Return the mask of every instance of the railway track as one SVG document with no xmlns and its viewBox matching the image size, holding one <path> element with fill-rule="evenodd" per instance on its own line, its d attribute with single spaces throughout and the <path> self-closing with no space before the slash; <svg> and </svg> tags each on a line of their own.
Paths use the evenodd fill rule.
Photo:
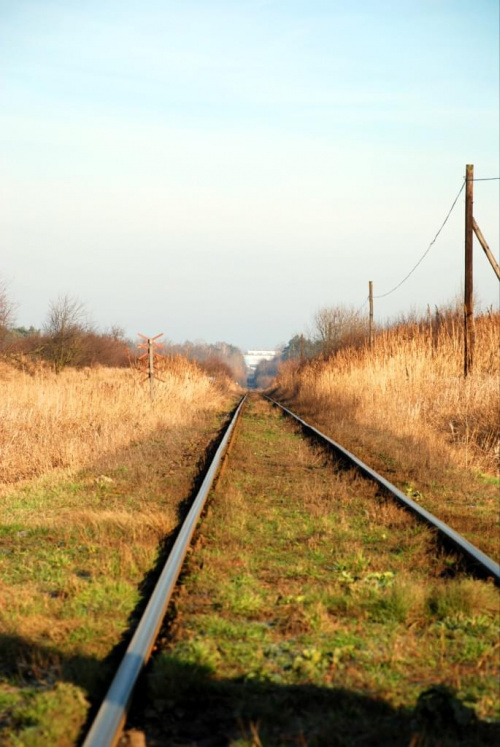
<svg viewBox="0 0 500 747">
<path fill-rule="evenodd" d="M 140 622 L 95 719 L 84 741 L 84 747 L 101 747 L 117 744 L 124 726 L 135 686 L 141 673 L 149 658 L 173 593 L 189 547 L 214 482 L 224 469 L 229 448 L 234 442 L 235 430 L 246 402 L 246 395 L 237 407 L 190 510 L 180 530 L 176 541 Z M 272 406 L 279 409 L 324 448 L 334 451 L 336 455 L 357 469 L 362 476 L 371 480 L 401 507 L 410 512 L 442 538 L 445 544 L 452 547 L 454 553 L 463 557 L 469 567 L 476 573 L 493 579 L 497 585 L 500 581 L 500 566 L 455 531 L 409 498 L 352 454 L 271 398 L 264 397 Z"/>
<path fill-rule="evenodd" d="M 267 400 L 280 409 L 301 426 L 304 431 L 332 450 L 337 455 L 359 471 L 363 476 L 373 481 L 402 507 L 435 530 L 445 542 L 449 543 L 457 552 L 467 558 L 476 568 L 480 572 L 492 577 L 498 585 L 500 581 L 500 565 L 494 561 L 452 528 L 403 493 L 396 487 L 350 452 L 298 416 L 290 410 L 268 396 L 264 395 Z"/>
</svg>

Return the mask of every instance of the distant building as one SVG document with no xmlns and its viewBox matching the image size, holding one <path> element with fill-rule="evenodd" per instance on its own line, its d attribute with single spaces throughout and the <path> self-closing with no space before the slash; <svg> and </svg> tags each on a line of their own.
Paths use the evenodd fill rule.
<svg viewBox="0 0 500 747">
<path fill-rule="evenodd" d="M 245 362 L 248 371 L 249 377 L 253 375 L 257 366 L 261 361 L 266 360 L 270 360 L 274 358 L 277 353 L 277 350 L 250 350 L 243 354 Z"/>
</svg>

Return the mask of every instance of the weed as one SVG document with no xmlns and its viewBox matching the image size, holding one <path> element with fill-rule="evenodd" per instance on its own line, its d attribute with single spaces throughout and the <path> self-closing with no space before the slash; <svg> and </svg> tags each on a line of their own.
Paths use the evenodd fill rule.
<svg viewBox="0 0 500 747">
<path fill-rule="evenodd" d="M 392 621 L 400 623 L 406 623 L 410 613 L 415 607 L 422 595 L 421 587 L 408 581 L 399 581 L 399 580 L 389 586 L 383 585 L 384 591 L 374 601 L 370 609 L 370 613 L 374 620 L 383 621 Z"/>
<path fill-rule="evenodd" d="M 492 611 L 498 610 L 494 596 L 487 587 L 476 584 L 469 580 L 452 580 L 445 584 L 432 589 L 427 599 L 427 607 L 431 615 L 439 620 L 460 616 L 469 617 L 474 613 L 488 609 Z"/>
</svg>

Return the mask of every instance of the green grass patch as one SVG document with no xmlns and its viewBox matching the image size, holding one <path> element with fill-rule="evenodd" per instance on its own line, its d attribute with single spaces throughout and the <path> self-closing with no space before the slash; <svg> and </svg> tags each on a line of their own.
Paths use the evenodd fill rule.
<svg viewBox="0 0 500 747">
<path fill-rule="evenodd" d="M 151 670 L 150 686 L 158 706 L 158 718 L 166 725 L 163 739 L 195 741 L 207 733 L 223 733 L 231 744 L 331 744 L 331 734 L 345 734 L 338 744 L 424 744 L 430 733 L 444 745 L 488 744 L 492 737 L 490 720 L 498 714 L 498 694 L 495 688 L 498 591 L 491 584 L 461 576 L 445 580 L 456 561 L 438 548 L 428 529 L 388 502 L 378 499 L 375 490 L 338 471 L 267 405 L 256 400 L 249 404 L 224 478 L 212 498 L 210 515 L 201 528 L 202 543 L 192 557 L 182 596 L 176 602 L 179 620 L 175 635 Z M 186 673 L 188 685 L 177 692 L 173 682 L 180 671 Z"/>
<path fill-rule="evenodd" d="M 5 743 L 16 747 L 37 747 L 45 745 L 75 744 L 89 705 L 84 692 L 79 688 L 69 683 L 59 683 L 54 686 L 40 691 L 22 690 L 7 702 L 0 693 L 0 710 L 2 722 L 7 724 L 2 730 Z"/>
<path fill-rule="evenodd" d="M 190 494 L 199 467 L 198 458 L 220 429 L 221 421 L 208 414 L 189 426 L 156 432 L 151 438 L 105 458 L 70 479 L 42 478 L 5 492 L 0 498 L 0 678 L 0 745 L 76 745 L 92 699 L 99 698 L 110 673 L 107 659 L 114 647 L 130 634 L 131 622 L 144 594 L 144 583 L 159 561 L 159 549 L 179 520 L 179 506 Z M 245 605 L 251 604 L 250 590 Z M 239 599 L 235 590 L 235 606 Z"/>
</svg>

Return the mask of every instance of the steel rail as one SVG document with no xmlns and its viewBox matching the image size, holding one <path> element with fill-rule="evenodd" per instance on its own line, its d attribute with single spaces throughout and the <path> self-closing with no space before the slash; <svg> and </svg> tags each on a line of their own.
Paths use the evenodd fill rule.
<svg viewBox="0 0 500 747">
<path fill-rule="evenodd" d="M 117 743 L 123 728 L 135 685 L 140 674 L 149 657 L 158 634 L 190 543 L 200 516 L 246 399 L 246 394 L 239 404 L 234 414 L 175 542 L 141 619 L 93 723 L 83 743 L 83 747 L 111 747 Z"/>
<path fill-rule="evenodd" d="M 494 579 L 496 584 L 500 584 L 500 565 L 446 524 L 403 493 L 391 483 L 342 446 L 308 423 L 284 406 L 263 393 L 265 398 L 299 423 L 306 430 L 321 440 L 326 442 L 345 459 L 357 467 L 362 474 L 375 482 L 381 487 L 387 491 L 406 509 L 415 514 L 418 518 L 438 531 L 451 545 Z"/>
</svg>

